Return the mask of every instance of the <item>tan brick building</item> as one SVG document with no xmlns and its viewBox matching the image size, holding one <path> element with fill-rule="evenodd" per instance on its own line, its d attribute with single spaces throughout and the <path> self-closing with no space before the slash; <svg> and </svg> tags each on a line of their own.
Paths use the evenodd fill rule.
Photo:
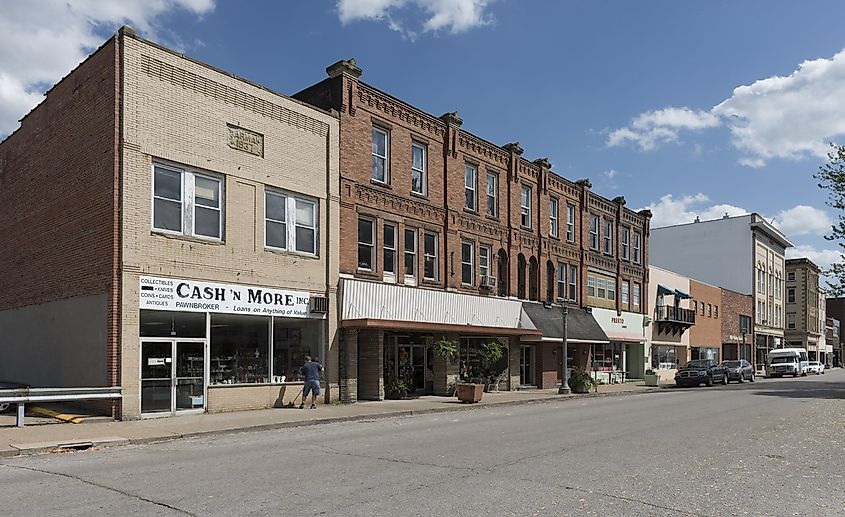
<svg viewBox="0 0 845 517">
<path fill-rule="evenodd" d="M 559 332 L 541 326 L 560 320 L 560 300 L 571 304 L 568 353 L 572 363 L 610 370 L 625 370 L 624 353 L 631 346 L 634 363 L 642 364 L 643 346 L 642 316 L 646 303 L 649 213 L 627 210 L 622 196 L 610 201 L 592 192 L 589 180 L 570 181 L 553 172 L 547 159 L 526 160 L 518 143 L 496 145 L 461 129 L 462 121 L 456 112 L 436 117 L 359 80 L 363 71 L 352 60 L 335 63 L 327 69 L 329 77 L 293 96 L 318 107 L 340 112 L 340 199 L 342 302 L 342 380 L 345 400 L 384 398 L 385 383 L 400 377 L 420 391 L 445 392 L 455 377 L 505 376 L 509 387 L 552 387 L 561 382 L 564 353 Z M 432 354 L 432 343 L 444 337 L 460 344 L 461 361 L 447 363 Z M 480 346 L 493 340 L 503 343 L 509 352 L 493 365 L 479 357 Z M 598 329 L 596 319 L 585 308 L 610 312 L 607 329 Z M 522 310 L 522 301 L 531 302 L 532 318 Z"/>
<path fill-rule="evenodd" d="M 820 360 L 820 353 L 825 353 L 825 330 L 820 323 L 819 312 L 820 297 L 819 292 L 819 275 L 820 271 L 817 265 L 807 258 L 795 258 L 785 260 L 786 282 L 786 297 L 785 301 L 786 313 L 785 338 L 789 347 L 806 348 L 810 362 Z"/>
<path fill-rule="evenodd" d="M 121 418 L 266 407 L 289 401 L 300 390 L 298 368 L 307 353 L 325 362 L 326 398 L 337 394 L 336 299 L 339 232 L 338 185 L 338 117 L 150 43 L 125 27 L 49 91 L 44 101 L 22 120 L 20 128 L 0 144 L 0 239 L 17 245 L 0 247 L 0 328 L 0 349 L 4 350 L 0 379 L 42 386 L 123 386 L 123 401 L 112 409 Z"/>
</svg>

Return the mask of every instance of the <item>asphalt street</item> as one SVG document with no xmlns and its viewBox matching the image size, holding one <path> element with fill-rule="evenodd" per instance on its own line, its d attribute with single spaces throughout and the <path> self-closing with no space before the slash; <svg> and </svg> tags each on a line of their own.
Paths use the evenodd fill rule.
<svg viewBox="0 0 845 517">
<path fill-rule="evenodd" d="M 568 400 L 429 415 L 225 435 L 152 444 L 0 460 L 0 515 L 404 515 L 600 515 L 604 516 L 845 515 L 845 371 L 837 370 L 822 376 L 733 384 L 723 387 L 666 390 L 651 394 Z"/>
</svg>

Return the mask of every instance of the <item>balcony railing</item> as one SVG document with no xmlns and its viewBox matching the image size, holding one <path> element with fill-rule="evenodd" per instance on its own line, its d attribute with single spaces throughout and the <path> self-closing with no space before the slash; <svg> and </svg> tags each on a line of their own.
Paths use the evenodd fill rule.
<svg viewBox="0 0 845 517">
<path fill-rule="evenodd" d="M 656 319 L 660 322 L 672 323 L 676 323 L 684 325 L 694 325 L 696 313 L 692 310 L 673 306 L 658 306 L 657 309 Z"/>
</svg>

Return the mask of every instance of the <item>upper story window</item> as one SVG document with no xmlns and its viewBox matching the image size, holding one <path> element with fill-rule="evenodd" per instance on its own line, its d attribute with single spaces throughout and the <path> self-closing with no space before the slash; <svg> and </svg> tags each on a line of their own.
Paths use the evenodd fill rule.
<svg viewBox="0 0 845 517">
<path fill-rule="evenodd" d="M 795 293 L 795 289 L 793 288 L 788 288 L 787 291 L 787 303 L 795 303 L 795 298 L 796 300 Z"/>
<path fill-rule="evenodd" d="M 591 249 L 598 250 L 599 248 L 599 219 L 597 215 L 591 214 L 590 213 L 589 220 L 590 246 Z"/>
<path fill-rule="evenodd" d="M 602 278 L 598 278 L 597 281 L 597 297 L 602 298 L 606 298 L 607 294 L 606 293 L 606 286 L 607 282 L 606 280 Z"/>
<path fill-rule="evenodd" d="M 632 307 L 640 307 L 640 288 L 641 290 L 640 284 L 634 283 L 632 287 Z"/>
<path fill-rule="evenodd" d="M 621 233 L 621 254 L 623 259 L 628 260 L 630 257 L 629 251 L 630 239 L 630 229 L 626 227 L 623 227 Z"/>
<path fill-rule="evenodd" d="M 765 293 L 765 272 L 761 269 L 757 269 L 757 289 L 759 293 Z"/>
<path fill-rule="evenodd" d="M 633 234 L 633 244 L 632 248 L 633 254 L 633 260 L 636 264 L 641 262 L 641 235 L 635 231 Z"/>
<path fill-rule="evenodd" d="M 740 327 L 740 331 L 746 333 L 751 333 L 751 320 L 750 316 L 744 315 L 740 315 L 739 318 Z"/>
<path fill-rule="evenodd" d="M 372 179 L 381 183 L 389 184 L 389 135 L 387 131 L 374 127 L 372 130 Z"/>
<path fill-rule="evenodd" d="M 527 228 L 531 228 L 531 214 L 532 190 L 530 186 L 523 185 L 521 189 L 520 204 L 520 222 L 522 227 Z"/>
<path fill-rule="evenodd" d="M 577 302 L 578 282 L 578 270 L 577 266 L 570 266 L 569 279 L 569 300 L 573 302 Z"/>
<path fill-rule="evenodd" d="M 596 278 L 592 276 L 588 276 L 588 280 L 587 284 L 588 290 L 588 297 L 595 297 L 596 295 Z"/>
<path fill-rule="evenodd" d="M 222 240 L 222 227 L 223 215 L 222 206 L 223 182 L 220 178 L 186 169 L 155 164 L 153 168 L 153 214 L 152 221 L 153 229 L 165 232 L 218 240 Z"/>
<path fill-rule="evenodd" d="M 794 271 L 790 271 L 788 272 L 787 273 L 787 280 L 790 281 L 795 281 L 796 276 Z"/>
<path fill-rule="evenodd" d="M 790 329 L 795 329 L 796 327 L 795 318 L 795 314 L 791 313 L 790 313 L 788 314 L 787 315 L 787 328 Z"/>
<path fill-rule="evenodd" d="M 474 247 L 472 242 L 463 241 L 461 247 L 461 283 L 465 285 L 474 285 Z"/>
<path fill-rule="evenodd" d="M 284 250 L 311 255 L 317 255 L 318 218 L 316 201 L 274 191 L 265 190 L 265 244 L 267 248 Z"/>
<path fill-rule="evenodd" d="M 438 276 L 438 249 L 437 234 L 430 232 L 424 232 L 424 272 L 423 277 L 427 280 L 437 280 Z"/>
<path fill-rule="evenodd" d="M 613 254 L 613 221 L 605 219 L 604 222 L 604 254 Z"/>
<path fill-rule="evenodd" d="M 559 226 L 558 222 L 559 218 L 559 202 L 557 198 L 551 197 L 549 202 L 550 232 L 551 237 L 559 237 Z"/>
<path fill-rule="evenodd" d="M 465 166 L 465 207 L 470 210 L 477 211 L 477 168 L 475 165 L 466 163 Z"/>
<path fill-rule="evenodd" d="M 567 241 L 571 242 L 575 242 L 575 229 L 576 207 L 571 204 L 567 204 L 567 232 L 566 237 Z"/>
<path fill-rule="evenodd" d="M 493 217 L 498 217 L 498 175 L 493 173 L 488 172 L 486 176 L 486 188 L 487 208 L 486 215 Z"/>
<path fill-rule="evenodd" d="M 713 317 L 717 319 L 718 319 L 718 315 L 719 311 L 718 305 L 714 305 L 713 308 Z"/>
<path fill-rule="evenodd" d="M 392 223 L 384 223 L 383 228 L 383 273 L 387 276 L 393 277 L 396 273 L 396 236 L 396 225 Z"/>
<path fill-rule="evenodd" d="M 568 265 L 559 262 L 557 269 L 557 300 L 563 300 L 567 299 L 566 292 L 568 276 Z"/>
<path fill-rule="evenodd" d="M 425 195 L 427 186 L 427 149 L 424 145 L 416 143 L 412 143 L 412 182 L 411 189 L 413 193 Z"/>
<path fill-rule="evenodd" d="M 492 276 L 490 267 L 491 253 L 491 248 L 486 245 L 479 245 L 479 270 L 480 276 L 482 280 Z"/>
<path fill-rule="evenodd" d="M 616 298 L 616 285 L 614 280 L 608 280 L 607 283 L 607 299 L 611 300 L 615 300 Z"/>
<path fill-rule="evenodd" d="M 404 232 L 404 255 L 405 277 L 414 278 L 416 277 L 417 264 L 417 230 L 413 228 L 406 228 Z"/>
<path fill-rule="evenodd" d="M 372 271 L 375 269 L 375 253 L 374 224 L 372 220 L 364 218 L 358 218 L 358 261 L 357 268 L 361 270 Z"/>
<path fill-rule="evenodd" d="M 629 289 L 630 289 L 628 280 L 621 283 L 621 303 L 625 306 L 629 306 Z"/>
</svg>

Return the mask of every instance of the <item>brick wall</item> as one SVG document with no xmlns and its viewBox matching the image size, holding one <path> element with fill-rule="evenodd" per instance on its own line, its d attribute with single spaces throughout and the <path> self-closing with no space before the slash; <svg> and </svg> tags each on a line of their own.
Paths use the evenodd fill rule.
<svg viewBox="0 0 845 517">
<path fill-rule="evenodd" d="M 720 348 L 722 341 L 722 334 L 721 321 L 724 317 L 724 309 L 721 297 L 722 289 L 690 279 L 690 293 L 693 299 L 697 304 L 697 312 L 694 325 L 689 328 L 689 343 L 691 347 L 701 347 Z M 702 306 L 705 307 L 702 314 Z"/>
<path fill-rule="evenodd" d="M 360 330 L 358 334 L 358 398 L 364 400 L 384 400 L 384 381 L 383 376 L 384 354 L 384 332 L 380 330 Z"/>
<path fill-rule="evenodd" d="M 750 295 L 746 295 L 726 289 L 721 289 L 721 295 L 722 303 L 720 307 L 721 337 L 722 344 L 742 344 L 742 335 L 740 327 L 740 315 L 746 316 L 750 319 L 753 318 L 753 297 Z M 745 345 L 753 345 L 754 341 L 753 330 L 753 320 L 751 320 L 751 327 L 745 337 Z M 753 349 L 752 352 L 751 361 L 753 364 L 755 354 Z"/>
</svg>

